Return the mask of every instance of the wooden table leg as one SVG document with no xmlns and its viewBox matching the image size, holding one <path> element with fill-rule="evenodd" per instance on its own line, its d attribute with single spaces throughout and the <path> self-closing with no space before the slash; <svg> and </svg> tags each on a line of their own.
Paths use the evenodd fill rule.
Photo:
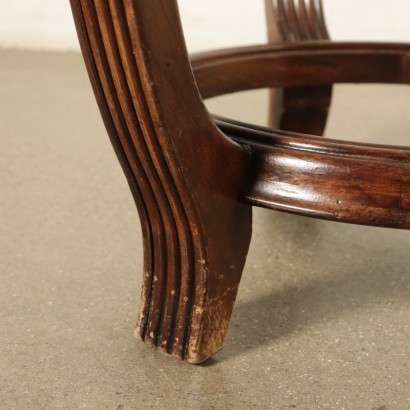
<svg viewBox="0 0 410 410">
<path fill-rule="evenodd" d="M 166 352 L 193 363 L 204 361 L 221 349 L 226 334 L 251 236 L 251 207 L 238 201 L 245 177 L 249 157 L 245 149 L 225 137 L 217 128 L 206 110 L 195 84 L 184 41 L 176 0 L 70 0 L 83 53 L 93 87 L 107 130 L 127 178 L 139 211 L 144 238 L 144 270 L 140 313 L 136 330 L 136 336 Z"/>
<path fill-rule="evenodd" d="M 332 94 L 332 86 L 300 87 L 271 89 L 270 94 L 269 125 L 275 128 L 314 135 L 323 135 L 327 120 Z M 308 41 L 326 41 L 330 39 L 326 25 L 321 0 L 265 0 L 269 42 L 273 44 L 278 43 L 296 43 Z"/>
</svg>

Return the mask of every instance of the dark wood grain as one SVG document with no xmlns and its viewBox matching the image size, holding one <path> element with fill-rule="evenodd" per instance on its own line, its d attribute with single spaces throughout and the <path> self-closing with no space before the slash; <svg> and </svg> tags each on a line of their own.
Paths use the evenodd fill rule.
<svg viewBox="0 0 410 410">
<path fill-rule="evenodd" d="M 83 52 L 95 93 L 110 136 L 137 202 L 143 227 L 145 248 L 144 277 L 140 314 L 135 335 L 171 354 L 194 363 L 207 359 L 221 348 L 227 330 L 248 248 L 251 234 L 251 207 L 238 201 L 243 184 L 249 156 L 242 147 L 225 137 L 218 129 L 207 112 L 199 95 L 190 66 L 182 34 L 176 1 L 71 0 L 71 3 Z"/>
<path fill-rule="evenodd" d="M 290 131 L 303 132 L 315 135 L 323 135 L 325 128 L 332 95 L 332 86 L 307 86 L 277 88 L 271 89 L 270 98 L 269 122 L 272 127 Z M 285 43 L 290 44 L 295 44 L 307 41 L 328 41 L 330 38 L 326 24 L 321 0 L 265 0 L 268 34 L 268 39 L 271 44 Z"/>
<path fill-rule="evenodd" d="M 203 98 L 208 98 L 229 93 L 267 87 L 297 87 L 302 85 L 317 86 L 338 83 L 369 83 L 408 84 L 410 80 L 409 62 L 410 48 L 408 44 L 314 42 L 308 42 L 295 45 L 254 46 L 197 54 L 192 57 L 191 61 L 199 89 Z"/>
<path fill-rule="evenodd" d="M 251 168 L 242 199 L 253 205 L 328 220 L 373 226 L 410 229 L 410 148 L 398 147 L 342 142 L 305 135 L 286 133 L 260 128 L 252 129 L 249 125 L 234 123 L 224 120 L 216 120 L 222 130 L 238 142 L 250 148 L 252 153 Z"/>
<path fill-rule="evenodd" d="M 386 227 L 410 229 L 410 152 L 408 148 L 337 141 L 312 135 L 312 131 L 322 129 L 326 119 L 331 87 L 334 83 L 349 82 L 409 83 L 409 44 L 343 43 L 320 41 L 327 33 L 319 1 L 275 2 L 275 6 L 286 20 L 274 18 L 276 32 L 283 31 L 297 42 L 223 50 L 193 56 L 190 63 L 185 45 L 176 0 L 70 0 L 83 55 L 98 104 L 111 141 L 126 176 L 140 215 L 144 244 L 143 284 L 139 317 L 135 333 L 138 337 L 163 351 L 193 363 L 202 362 L 218 351 L 223 345 L 251 238 L 251 210 L 253 205 L 335 221 Z M 201 99 L 234 92 L 264 87 L 291 90 L 285 112 L 293 125 L 304 133 L 260 127 L 210 115 Z"/>
<path fill-rule="evenodd" d="M 223 132 L 251 151 L 251 163 L 248 182 L 243 191 L 243 200 L 254 205 L 334 221 L 394 228 L 410 228 L 410 211 L 409 204 L 410 148 L 354 143 L 314 137 L 310 135 L 274 130 L 221 118 L 216 118 L 217 123 Z M 197 55 L 192 58 L 192 65 L 202 97 L 207 98 L 233 92 L 256 88 L 297 86 L 307 84 L 313 86 L 340 83 L 370 83 L 408 84 L 410 80 L 409 62 L 410 48 L 409 44 L 307 42 L 298 44 L 246 47 Z"/>
</svg>

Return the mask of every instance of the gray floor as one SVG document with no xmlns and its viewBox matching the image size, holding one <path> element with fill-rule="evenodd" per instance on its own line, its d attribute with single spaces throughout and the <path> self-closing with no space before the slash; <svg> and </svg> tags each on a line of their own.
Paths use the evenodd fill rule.
<svg viewBox="0 0 410 410">
<path fill-rule="evenodd" d="M 157 352 L 132 338 L 139 296 L 142 255 L 139 222 L 127 186 L 102 125 L 80 55 L 2 51 L 0 55 L 0 133 L 2 150 L 0 164 L 0 409 L 143 409 L 147 408 L 180 409 L 410 409 L 410 254 L 410 233 L 330 223 L 256 209 L 253 240 L 225 348 L 204 366 L 192 366 Z M 405 144 L 410 134 L 409 104 L 410 88 L 388 86 L 337 86 L 328 136 Z M 211 102 L 212 110 L 264 123 L 266 93 L 253 93 Z"/>
</svg>

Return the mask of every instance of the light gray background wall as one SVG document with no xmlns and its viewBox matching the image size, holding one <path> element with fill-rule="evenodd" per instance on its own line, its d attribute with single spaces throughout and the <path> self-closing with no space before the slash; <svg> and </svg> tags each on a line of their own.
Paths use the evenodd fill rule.
<svg viewBox="0 0 410 410">
<path fill-rule="evenodd" d="M 259 43 L 265 40 L 265 32 L 263 12 L 263 0 L 179 0 L 189 48 L 194 50 L 239 44 Z M 70 49 L 79 49 L 67 0 L 0 0 L 0 47 L 10 47 L 65 50 Z M 334 39 L 352 39 L 410 41 L 410 27 L 408 20 L 410 13 L 410 0 L 323 0 L 331 34 Z"/>
</svg>

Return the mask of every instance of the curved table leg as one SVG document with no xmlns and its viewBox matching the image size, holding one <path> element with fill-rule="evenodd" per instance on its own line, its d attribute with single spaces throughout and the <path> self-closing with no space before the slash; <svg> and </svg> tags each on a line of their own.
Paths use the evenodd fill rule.
<svg viewBox="0 0 410 410">
<path fill-rule="evenodd" d="M 398 148 L 339 142 L 288 132 L 220 122 L 221 132 L 206 110 L 200 95 L 204 98 L 241 90 L 265 87 L 282 87 L 286 90 L 306 86 L 319 90 L 337 82 L 366 82 L 409 83 L 409 45 L 336 44 L 330 42 L 244 48 L 200 56 L 189 63 L 178 12 L 177 0 L 70 0 L 85 61 L 104 122 L 135 199 L 139 211 L 144 239 L 144 268 L 140 315 L 136 330 L 138 337 L 166 352 L 193 363 L 202 362 L 218 351 L 223 345 L 251 238 L 251 204 L 332 220 L 409 229 L 410 223 L 409 149 L 402 147 Z M 324 115 L 310 116 L 325 119 L 325 109 L 319 97 L 312 100 L 310 88 L 308 100 L 296 93 L 291 101 L 305 101 Z M 313 30 L 300 22 L 296 35 Z M 310 126 L 305 132 L 312 132 L 311 117 L 302 126 Z"/>
<path fill-rule="evenodd" d="M 314 135 L 323 135 L 327 120 L 332 94 L 332 86 L 301 87 L 277 89 L 272 89 L 270 96 L 269 120 L 270 126 L 275 128 Z M 324 41 L 330 39 L 326 26 L 321 0 L 265 0 L 268 29 L 268 38 L 270 43 L 297 43 L 305 41 Z"/>
<path fill-rule="evenodd" d="M 227 138 L 218 130 L 205 108 L 196 87 L 184 42 L 176 0 L 70 0 L 83 53 L 93 87 L 107 130 L 127 178 L 139 211 L 144 238 L 144 271 L 140 313 L 136 330 L 138 337 L 166 352 L 193 363 L 202 362 L 222 348 L 247 253 L 251 235 L 251 206 L 238 201 L 243 184 L 249 156 L 244 149 Z"/>
</svg>

